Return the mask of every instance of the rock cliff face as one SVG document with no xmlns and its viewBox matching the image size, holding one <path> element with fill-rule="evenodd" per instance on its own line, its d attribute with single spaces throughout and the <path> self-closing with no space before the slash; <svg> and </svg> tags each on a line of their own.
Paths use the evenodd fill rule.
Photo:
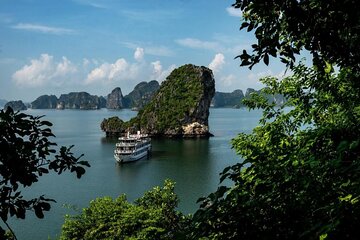
<svg viewBox="0 0 360 240">
<path fill-rule="evenodd" d="M 66 109 L 81 109 L 85 110 L 98 109 L 104 104 L 102 98 L 95 95 L 96 96 L 88 94 L 90 93 L 84 92 L 72 92 L 68 94 L 62 94 L 58 100 L 58 108 L 61 109 L 65 108 Z"/>
<path fill-rule="evenodd" d="M 241 102 L 244 97 L 243 91 L 238 89 L 230 93 L 222 92 L 216 92 L 214 97 L 212 100 L 211 104 L 213 107 L 217 107 L 219 108 L 224 107 L 228 107 L 237 108 L 243 105 L 242 104 Z"/>
<path fill-rule="evenodd" d="M 56 108 L 58 99 L 57 98 L 55 95 L 43 95 L 39 97 L 36 100 L 31 103 L 31 108 L 36 109 L 54 109 Z"/>
<path fill-rule="evenodd" d="M 106 108 L 107 101 L 105 97 L 101 96 L 99 98 L 99 108 Z"/>
<path fill-rule="evenodd" d="M 15 111 L 27 110 L 27 108 L 25 104 L 20 100 L 16 101 L 10 101 L 5 104 L 4 109 L 8 109 L 6 108 L 10 107 Z"/>
<path fill-rule="evenodd" d="M 134 90 L 124 97 L 124 108 L 135 108 L 139 109 L 143 108 L 146 104 L 150 102 L 155 93 L 160 87 L 159 83 L 154 80 L 147 83 L 148 82 L 142 82 L 136 85 L 134 89 Z"/>
<path fill-rule="evenodd" d="M 133 131 L 139 130 L 152 136 L 167 137 L 210 137 L 208 125 L 209 107 L 215 92 L 215 81 L 211 70 L 205 67 L 201 67 L 188 64 L 174 70 L 161 85 L 160 88 L 149 103 L 145 107 L 139 111 L 138 116 L 121 125 L 121 131 L 117 130 L 119 132 L 128 130 Z"/>
<path fill-rule="evenodd" d="M 107 97 L 106 108 L 111 109 L 121 109 L 124 107 L 123 100 L 124 102 L 123 97 L 120 87 L 116 87 Z"/>
</svg>

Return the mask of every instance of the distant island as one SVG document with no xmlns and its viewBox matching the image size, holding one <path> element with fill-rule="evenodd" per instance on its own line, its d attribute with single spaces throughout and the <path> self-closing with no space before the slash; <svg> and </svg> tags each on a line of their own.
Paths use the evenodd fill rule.
<svg viewBox="0 0 360 240">
<path fill-rule="evenodd" d="M 143 108 L 152 98 L 155 93 L 160 87 L 159 83 L 155 80 L 148 82 L 142 82 L 136 85 L 133 91 L 132 91 L 127 95 L 123 97 L 120 87 L 115 88 L 107 97 L 107 101 L 106 108 L 111 109 L 120 109 L 124 108 L 139 109 Z"/>
<path fill-rule="evenodd" d="M 259 93 L 260 91 L 261 90 L 256 90 L 252 88 L 248 88 L 244 94 L 242 90 L 238 89 L 230 93 L 224 92 L 215 92 L 215 96 L 213 98 L 211 103 L 211 107 L 218 108 L 237 108 L 244 107 L 244 105 L 242 102 L 243 99 L 249 98 L 251 93 L 255 92 Z M 285 99 L 283 95 L 277 94 L 279 95 L 266 95 L 265 97 L 269 102 L 273 102 L 277 105 L 281 105 L 285 103 Z"/>
<path fill-rule="evenodd" d="M 101 129 L 106 132 L 106 136 L 115 136 L 128 131 L 134 132 L 138 130 L 151 136 L 162 137 L 209 137 L 210 135 L 208 124 L 209 109 L 211 101 L 215 93 L 215 82 L 212 71 L 208 68 L 187 64 L 172 71 L 171 73 L 162 84 L 149 103 L 140 110 L 137 116 L 126 123 L 117 117 L 106 119 L 101 123 Z"/>
<path fill-rule="evenodd" d="M 136 109 L 140 109 L 149 102 L 153 95 L 159 88 L 159 83 L 154 80 L 148 83 L 146 82 L 142 82 L 136 85 L 133 91 L 127 95 L 123 97 L 120 87 L 115 88 L 106 98 L 102 96 L 92 95 L 86 92 L 72 92 L 67 94 L 63 94 L 58 98 L 54 95 L 43 95 L 39 97 L 30 104 L 32 109 L 71 109 L 94 110 L 104 108 L 113 109 L 132 108 Z"/>
<path fill-rule="evenodd" d="M 86 110 L 95 109 L 99 109 L 105 107 L 106 103 L 106 99 L 100 96 L 92 95 L 86 92 L 72 92 L 68 94 L 63 94 L 58 98 L 54 95 L 43 95 L 37 98 L 35 101 L 31 102 L 31 108 L 36 109 L 82 109 Z"/>
<path fill-rule="evenodd" d="M 27 110 L 27 106 L 20 100 L 15 100 L 17 101 L 12 101 L 6 102 L 5 106 L 4 104 L 4 109 L 8 109 L 6 108 L 11 107 L 14 111 L 18 111 Z"/>
<path fill-rule="evenodd" d="M 116 110 L 123 109 L 128 109 L 139 110 L 145 107 L 152 99 L 159 89 L 161 85 L 155 80 L 148 82 L 141 82 L 135 86 L 133 90 L 127 95 L 123 96 L 121 88 L 119 87 L 114 88 L 106 97 L 94 95 L 92 95 L 86 92 L 72 92 L 65 94 L 61 94 L 59 98 L 54 95 L 42 95 L 32 102 L 24 104 L 21 100 L 7 102 L 5 99 L 0 99 L 0 107 L 5 105 L 10 106 L 16 111 L 26 110 L 27 108 L 38 109 L 68 109 L 95 110 L 103 108 Z M 216 91 L 211 101 L 210 107 L 217 108 L 239 108 L 244 107 L 242 100 L 249 97 L 252 92 L 259 92 L 260 90 L 249 88 L 244 92 L 240 89 L 235 90 L 232 92 L 224 92 Z M 269 102 L 273 102 L 278 105 L 282 105 L 286 101 L 283 95 L 265 95 Z"/>
</svg>

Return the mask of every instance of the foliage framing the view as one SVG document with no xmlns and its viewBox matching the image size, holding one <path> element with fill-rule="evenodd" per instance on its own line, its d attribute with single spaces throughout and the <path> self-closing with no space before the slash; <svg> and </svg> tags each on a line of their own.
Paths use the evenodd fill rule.
<svg viewBox="0 0 360 240">
<path fill-rule="evenodd" d="M 274 78 L 266 78 L 261 81 L 270 86 L 262 91 L 269 93 L 283 93 L 289 100 L 288 104 L 294 106 L 289 109 L 284 106 L 280 108 L 268 104 L 265 98 L 255 94 L 247 103 L 250 108 L 263 108 L 264 112 L 259 126 L 254 129 L 252 134 L 241 134 L 233 140 L 233 147 L 245 160 L 224 170 L 221 179 L 230 179 L 235 183 L 232 188 L 220 187 L 217 192 L 203 200 L 202 207 L 195 216 L 197 234 L 217 239 L 300 239 L 316 239 L 325 234 L 331 239 L 352 239 L 360 227 L 360 207 L 359 203 L 360 193 L 360 105 L 348 96 L 360 99 L 360 88 L 352 88 L 353 73 L 343 69 L 339 74 L 328 74 L 320 79 L 314 70 L 301 65 L 293 69 L 294 75 L 279 82 Z M 309 85 L 323 85 L 314 91 L 309 91 Z"/>
<path fill-rule="evenodd" d="M 254 30 L 258 43 L 253 45 L 253 52 L 250 56 L 245 50 L 239 57 L 243 66 L 253 66 L 261 60 L 268 64 L 270 55 L 275 57 L 279 55 L 281 59 L 293 73 L 293 76 L 280 80 L 268 77 L 261 80 L 268 86 L 262 92 L 269 94 L 283 94 L 288 100 L 287 105 L 280 108 L 268 103 L 260 94 L 253 94 L 251 99 L 245 102 L 251 108 L 263 108 L 263 118 L 251 134 L 241 134 L 232 141 L 233 147 L 244 161 L 224 169 L 220 180 L 230 179 L 233 183 L 232 187 L 221 186 L 206 198 L 201 199 L 201 207 L 194 216 L 194 225 L 193 238 L 216 239 L 357 239 L 360 233 L 360 82 L 359 70 L 360 62 L 358 47 L 360 43 L 360 13 L 354 1 L 334 1 L 316 0 L 304 1 L 256 0 L 246 1 L 239 0 L 233 5 L 242 10 L 244 20 L 240 29 Z M 310 67 L 295 63 L 295 57 L 303 48 L 311 52 L 314 66 Z M 334 72 L 333 64 L 340 70 Z"/>
<path fill-rule="evenodd" d="M 43 174 L 48 174 L 50 170 L 60 174 L 66 171 L 75 172 L 79 179 L 85 172 L 84 166 L 89 166 L 88 161 L 79 161 L 81 157 L 75 157 L 71 150 L 72 147 L 61 147 L 58 152 L 53 148 L 57 145 L 48 139 L 55 136 L 49 127 L 53 126 L 50 122 L 42 120 L 42 116 L 36 117 L 22 113 L 14 112 L 10 107 L 5 110 L 0 110 L 0 191 L 0 216 L 3 222 L 9 227 L 7 223 L 9 217 L 14 217 L 24 219 L 27 211 L 34 211 L 38 218 L 44 218 L 44 211 L 50 211 L 50 203 L 55 200 L 46 198 L 43 195 L 33 199 L 26 200 L 21 192 L 21 188 L 29 187 L 39 179 Z M 4 238 L 5 231 L 1 227 L 0 238 Z"/>
<path fill-rule="evenodd" d="M 125 195 L 120 196 L 114 200 L 109 197 L 99 198 L 90 202 L 90 206 L 84 209 L 80 215 L 74 216 L 67 215 L 62 230 L 61 240 L 74 239 L 82 239 L 86 240 L 95 239 L 131 239 L 135 240 L 172 239 L 183 239 L 186 237 L 178 230 L 186 228 L 186 217 L 179 213 L 176 209 L 178 202 L 177 196 L 174 192 L 174 183 L 166 179 L 163 187 L 155 187 L 146 193 L 132 204 L 128 202 Z"/>
<path fill-rule="evenodd" d="M 251 55 L 245 50 L 237 57 L 241 59 L 241 65 L 251 67 L 263 60 L 268 65 L 270 56 L 275 57 L 279 56 L 282 61 L 290 66 L 294 66 L 295 56 L 305 49 L 312 54 L 314 65 L 325 66 L 325 62 L 335 63 L 341 67 L 349 67 L 356 68 L 356 72 L 360 70 L 360 51 L 358 51 L 359 45 L 360 30 L 359 28 L 360 22 L 358 5 L 356 0 L 302 0 L 298 1 L 294 0 L 237 0 L 232 6 L 242 11 L 243 20 L 240 29 L 245 29 L 249 32 L 253 30 L 258 43 L 252 45 L 253 52 Z"/>
</svg>

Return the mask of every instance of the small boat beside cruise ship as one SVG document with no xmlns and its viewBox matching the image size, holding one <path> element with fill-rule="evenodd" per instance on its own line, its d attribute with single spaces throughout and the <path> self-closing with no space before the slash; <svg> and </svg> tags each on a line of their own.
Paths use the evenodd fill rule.
<svg viewBox="0 0 360 240">
<path fill-rule="evenodd" d="M 123 137 L 119 137 L 118 141 L 120 142 L 116 143 L 116 147 L 114 151 L 114 156 L 116 160 L 118 163 L 122 163 L 136 161 L 142 158 L 144 158 L 150 155 L 151 149 L 151 138 L 146 134 L 142 134 L 138 130 L 137 134 L 133 134 L 127 133 L 127 135 Z"/>
</svg>

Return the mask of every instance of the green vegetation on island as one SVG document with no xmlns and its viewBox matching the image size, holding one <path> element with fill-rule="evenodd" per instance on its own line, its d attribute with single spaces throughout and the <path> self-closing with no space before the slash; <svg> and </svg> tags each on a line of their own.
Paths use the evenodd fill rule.
<svg viewBox="0 0 360 240">
<path fill-rule="evenodd" d="M 125 122 L 118 117 L 116 116 L 105 119 L 101 122 L 101 123 L 100 127 L 102 131 L 106 132 L 106 136 L 109 137 L 115 137 L 121 135 L 125 130 L 128 127 Z"/>
<path fill-rule="evenodd" d="M 215 82 L 211 70 L 205 67 L 201 67 L 190 64 L 187 64 L 172 71 L 171 73 L 161 85 L 159 90 L 155 94 L 151 101 L 141 109 L 136 117 L 125 123 L 116 125 L 124 128 L 120 129 L 114 129 L 114 118 L 110 121 L 106 119 L 101 123 L 101 129 L 105 131 L 108 136 L 127 131 L 134 131 L 139 130 L 152 136 L 185 137 L 208 137 L 210 134 L 208 128 L 208 120 L 210 103 L 215 91 Z M 121 123 L 117 119 L 116 123 Z"/>
</svg>

